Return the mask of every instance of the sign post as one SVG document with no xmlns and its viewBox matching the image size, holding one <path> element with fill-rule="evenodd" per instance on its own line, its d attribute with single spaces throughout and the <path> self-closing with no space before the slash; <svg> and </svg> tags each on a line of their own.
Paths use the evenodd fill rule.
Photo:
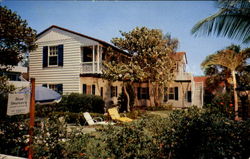
<svg viewBox="0 0 250 159">
<path fill-rule="evenodd" d="M 33 157 L 33 146 L 32 148 L 33 140 L 34 129 L 35 113 L 35 78 L 31 78 L 31 90 L 30 105 L 30 117 L 29 132 L 29 146 L 28 159 L 32 159 Z"/>
</svg>

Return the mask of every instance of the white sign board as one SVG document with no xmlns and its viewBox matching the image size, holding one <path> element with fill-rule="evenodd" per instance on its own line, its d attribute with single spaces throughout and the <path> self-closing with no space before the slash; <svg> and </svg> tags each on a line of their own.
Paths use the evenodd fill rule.
<svg viewBox="0 0 250 159">
<path fill-rule="evenodd" d="M 9 93 L 8 98 L 7 115 L 11 116 L 14 115 L 25 114 L 29 113 L 30 101 L 30 94 L 10 94 Z"/>
</svg>

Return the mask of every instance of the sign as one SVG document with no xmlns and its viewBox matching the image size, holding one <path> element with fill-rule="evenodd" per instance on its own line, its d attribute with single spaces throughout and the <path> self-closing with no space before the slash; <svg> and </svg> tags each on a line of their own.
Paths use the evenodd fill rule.
<svg viewBox="0 0 250 159">
<path fill-rule="evenodd" d="M 11 116 L 14 115 L 25 114 L 29 113 L 30 101 L 30 94 L 10 94 L 9 93 L 8 98 L 7 115 Z"/>
</svg>

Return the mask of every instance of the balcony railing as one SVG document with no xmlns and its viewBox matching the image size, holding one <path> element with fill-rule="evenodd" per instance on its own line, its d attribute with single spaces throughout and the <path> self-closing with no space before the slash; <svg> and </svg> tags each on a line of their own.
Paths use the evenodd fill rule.
<svg viewBox="0 0 250 159">
<path fill-rule="evenodd" d="M 187 72 L 178 72 L 176 76 L 175 80 L 181 81 L 192 80 L 192 74 Z"/>
<path fill-rule="evenodd" d="M 102 68 L 102 64 L 101 63 L 93 62 L 95 63 L 91 62 L 85 62 L 81 63 L 81 73 L 94 73 L 92 74 L 97 73 L 102 73 L 101 68 Z"/>
</svg>

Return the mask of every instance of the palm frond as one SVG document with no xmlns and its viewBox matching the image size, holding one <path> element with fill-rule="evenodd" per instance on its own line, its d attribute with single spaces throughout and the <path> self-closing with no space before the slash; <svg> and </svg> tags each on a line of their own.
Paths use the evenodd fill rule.
<svg viewBox="0 0 250 159">
<path fill-rule="evenodd" d="M 243 43 L 247 43 L 250 42 L 250 2 L 245 2 L 244 0 L 244 3 L 236 3 L 232 6 L 227 6 L 227 8 L 223 8 L 218 12 L 215 14 L 200 21 L 192 28 L 191 33 L 195 36 L 208 36 L 212 35 L 226 37 L 242 41 Z"/>
</svg>

